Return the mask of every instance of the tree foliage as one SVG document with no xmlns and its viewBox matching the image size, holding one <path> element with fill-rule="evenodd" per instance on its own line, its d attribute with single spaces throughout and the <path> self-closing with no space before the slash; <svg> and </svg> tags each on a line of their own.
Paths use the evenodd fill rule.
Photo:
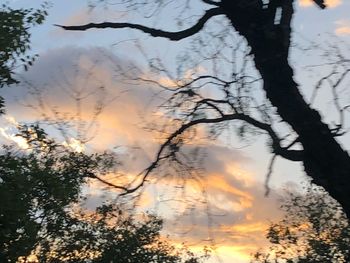
<svg viewBox="0 0 350 263">
<path fill-rule="evenodd" d="M 162 228 L 162 220 L 153 215 L 144 215 L 141 220 L 137 220 L 119 207 L 110 204 L 98 207 L 95 213 L 91 214 L 86 213 L 80 213 L 68 219 L 65 227 L 56 238 L 54 242 L 50 242 L 50 250 L 44 255 L 41 258 L 43 262 L 75 262 L 79 263 L 90 262 L 96 263 L 113 262 L 127 262 L 182 263 L 199 263 L 206 259 L 208 255 L 206 249 L 201 257 L 197 257 L 184 246 L 178 250 L 173 246 L 164 238 L 159 235 Z"/>
<path fill-rule="evenodd" d="M 255 259 L 251 262 L 262 263 L 276 262 L 280 263 L 284 262 L 297 263 L 311 262 L 315 263 L 328 262 L 349 262 L 350 259 L 349 254 L 350 230 L 349 223 L 339 204 L 325 192 L 319 188 L 313 187 L 308 187 L 306 194 L 299 194 L 291 193 L 283 203 L 281 207 L 285 214 L 284 218 L 279 222 L 270 224 L 266 237 L 272 244 L 266 253 L 259 252 L 254 255 Z"/>
<path fill-rule="evenodd" d="M 19 149 L 13 146 L 4 146 L 0 159 L 0 258 L 0 262 L 17 262 L 25 259 L 30 256 L 35 258 L 40 262 L 180 262 L 187 260 L 195 260 L 187 262 L 198 262 L 198 258 L 185 249 L 181 251 L 176 249 L 160 236 L 160 231 L 162 227 L 162 220 L 152 215 L 145 215 L 142 221 L 136 219 L 121 208 L 111 204 L 102 205 L 95 210 L 84 209 L 82 205 L 84 200 L 82 189 L 89 180 L 95 180 L 108 172 L 112 172 L 117 162 L 113 154 L 105 153 L 90 155 L 73 151 L 49 138 L 43 130 L 37 126 L 21 126 L 19 135 L 27 145 L 27 150 Z"/>
<path fill-rule="evenodd" d="M 30 41 L 31 43 L 31 28 L 35 26 L 43 23 L 47 14 L 47 3 L 43 4 L 41 9 L 14 9 L 3 3 L 0 7 L 0 89 L 6 85 L 18 83 L 18 81 L 15 76 L 15 71 L 18 67 L 23 65 L 25 70 L 32 65 L 36 57 L 37 56 L 25 55 L 31 48 Z M 3 98 L 0 98 L 0 109 L 3 109 Z"/>
</svg>

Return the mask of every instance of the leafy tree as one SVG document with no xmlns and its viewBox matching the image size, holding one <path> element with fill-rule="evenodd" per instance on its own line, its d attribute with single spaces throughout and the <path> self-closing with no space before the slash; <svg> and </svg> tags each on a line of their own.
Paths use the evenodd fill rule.
<svg viewBox="0 0 350 263">
<path fill-rule="evenodd" d="M 48 139 L 44 131 L 36 126 L 28 127 L 24 125 L 21 129 L 21 135 L 29 145 L 28 151 L 24 152 L 12 147 L 5 146 L 0 159 L 0 197 L 2 201 L 0 207 L 0 224 L 1 228 L 0 243 L 0 262 L 15 262 L 19 256 L 29 255 L 32 250 L 45 239 L 49 240 L 51 236 L 55 236 L 61 228 L 69 206 L 79 201 L 82 186 L 85 181 L 98 173 L 103 173 L 112 167 L 113 156 L 106 154 L 86 155 L 82 153 L 77 153 L 58 145 L 53 140 Z"/>
<path fill-rule="evenodd" d="M 206 259 L 208 255 L 206 250 L 203 256 L 197 257 L 185 248 L 177 249 L 170 245 L 168 241 L 160 236 L 160 232 L 162 228 L 162 220 L 152 215 L 145 215 L 142 220 L 137 222 L 133 217 L 115 205 L 108 204 L 97 208 L 96 212 L 92 214 L 84 213 L 79 213 L 68 219 L 65 227 L 61 230 L 54 241 L 50 241 L 50 250 L 47 250 L 46 255 L 42 255 L 40 262 L 92 262 L 96 263 L 113 262 L 131 262 L 188 263 L 199 263 Z"/>
<path fill-rule="evenodd" d="M 181 146 L 186 143 L 184 134 L 198 125 L 204 124 L 210 127 L 214 134 L 220 133 L 230 122 L 238 126 L 240 135 L 246 133 L 248 127 L 253 127 L 253 133 L 268 134 L 273 154 L 291 161 L 302 163 L 306 172 L 312 179 L 314 183 L 325 188 L 327 192 L 341 204 L 346 214 L 350 216 L 350 200 L 348 196 L 350 185 L 348 178 L 350 171 L 350 157 L 334 137 L 342 135 L 343 121 L 334 124 L 325 122 L 318 111 L 311 106 L 303 96 L 298 85 L 294 79 L 294 71 L 288 59 L 291 46 L 292 29 L 291 22 L 294 13 L 293 0 L 265 0 L 197 0 L 195 9 L 190 8 L 194 1 L 183 0 L 178 22 L 182 29 L 178 31 L 170 31 L 149 27 L 143 23 L 153 15 L 157 18 L 161 16 L 161 11 L 172 5 L 174 1 L 141 1 L 128 0 L 118 2 L 144 16 L 141 23 L 116 22 L 91 23 L 83 25 L 60 26 L 67 30 L 87 30 L 93 28 L 112 28 L 117 29 L 126 28 L 138 30 L 155 37 L 178 41 L 192 37 L 194 48 L 182 56 L 186 57 L 197 54 L 201 57 L 200 62 L 222 60 L 225 66 L 221 67 L 213 66 L 213 74 L 197 73 L 188 78 L 177 79 L 168 74 L 158 59 L 149 60 L 150 68 L 171 78 L 172 87 L 159 83 L 162 88 L 173 94 L 171 98 L 166 104 L 176 120 L 170 125 L 173 129 L 161 146 L 154 160 L 144 172 L 144 181 L 130 187 L 114 186 L 124 191 L 124 194 L 137 191 L 156 168 L 167 161 L 176 160 L 179 166 L 186 162 L 186 158 L 180 159 Z M 227 73 L 226 69 L 234 69 L 238 68 L 236 59 L 231 60 L 232 53 L 237 53 L 240 49 L 229 31 L 233 29 L 244 38 L 250 49 L 243 58 L 241 69 Z M 349 72 L 347 63 L 340 71 L 333 72 L 323 78 L 331 83 L 330 88 L 337 93 L 337 88 Z M 257 88 L 256 84 L 259 78 L 252 78 L 247 73 L 247 61 L 250 56 L 264 84 Z M 217 90 L 216 97 L 210 97 L 203 91 L 207 86 Z M 200 8 L 205 11 L 199 19 L 191 12 Z M 205 26 L 214 20 L 218 22 L 210 30 Z M 264 101 L 259 100 L 261 87 L 266 96 Z M 346 107 L 337 105 L 340 115 L 344 114 Z M 280 125 L 280 119 L 286 124 L 283 129 L 276 130 L 276 126 Z M 330 63 L 335 66 L 346 61 L 339 56 L 340 60 Z M 322 8 L 326 8 L 323 0 L 314 0 Z M 184 29 L 188 16 L 192 22 L 191 26 Z M 180 7 L 180 2 L 176 0 L 176 7 Z M 289 136 L 282 134 L 286 129 Z M 214 50 L 208 55 L 207 49 Z M 182 65 L 186 64 L 182 59 Z"/>
<path fill-rule="evenodd" d="M 0 7 L 0 89 L 6 85 L 18 83 L 18 81 L 15 77 L 15 69 L 22 64 L 26 70 L 31 66 L 37 56 L 25 55 L 30 49 L 30 39 L 31 35 L 30 30 L 34 26 L 42 24 L 47 14 L 47 4 L 43 4 L 42 9 L 14 9 L 3 3 Z M 0 110 L 3 111 L 3 104 L 4 102 L 2 97 L 0 97 Z"/>
<path fill-rule="evenodd" d="M 289 262 L 294 263 L 311 262 L 315 263 L 332 262 L 349 262 L 350 258 L 349 250 L 350 234 L 350 229 L 348 221 L 339 204 L 324 191 L 314 187 L 309 187 L 306 194 L 300 194 L 290 193 L 290 195 L 283 203 L 282 208 L 285 213 L 285 217 L 280 222 L 271 224 L 268 230 L 267 237 L 272 244 L 267 253 L 259 252 L 255 254 L 253 262 L 263 262 L 267 263 L 271 262 Z"/>
<path fill-rule="evenodd" d="M 160 238 L 160 231 L 162 227 L 162 220 L 152 215 L 145 216 L 141 222 L 135 220 L 131 214 L 129 215 L 120 208 L 110 204 L 99 207 L 94 212 L 81 208 L 84 198 L 80 192 L 88 179 L 103 180 L 99 177 L 107 172 L 111 172 L 116 163 L 114 155 L 106 153 L 89 155 L 77 152 L 58 144 L 47 136 L 45 132 L 37 126 L 22 126 L 19 135 L 24 139 L 29 148 L 24 151 L 13 147 L 5 146 L 0 157 L 0 262 L 15 262 L 23 260 L 30 255 L 34 256 L 40 262 L 166 262 L 199 262 L 201 258 L 196 257 L 185 249 L 181 250 L 173 248 L 165 239 Z"/>
</svg>

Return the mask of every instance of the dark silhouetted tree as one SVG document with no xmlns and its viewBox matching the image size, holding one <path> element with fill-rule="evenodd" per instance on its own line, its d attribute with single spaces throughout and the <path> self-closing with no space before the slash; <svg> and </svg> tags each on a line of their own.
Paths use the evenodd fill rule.
<svg viewBox="0 0 350 263">
<path fill-rule="evenodd" d="M 75 152 L 57 144 L 46 136 L 45 132 L 36 126 L 27 127 L 23 125 L 20 135 L 28 145 L 28 150 L 21 150 L 15 147 L 4 146 L 0 160 L 0 197 L 2 201 L 0 207 L 0 226 L 1 230 L 0 245 L 0 258 L 2 262 L 15 262 L 19 256 L 28 256 L 33 249 L 45 239 L 49 241 L 52 236 L 56 236 L 61 228 L 69 206 L 79 201 L 82 186 L 88 178 L 111 169 L 113 156 L 108 154 L 94 155 L 87 155 Z"/>
<path fill-rule="evenodd" d="M 270 263 L 289 262 L 294 263 L 311 262 L 315 263 L 330 262 L 349 262 L 350 259 L 349 254 L 350 228 L 346 217 L 338 203 L 333 199 L 324 191 L 314 187 L 310 187 L 305 194 L 296 194 L 291 193 L 283 202 L 282 209 L 285 213 L 284 217 L 280 222 L 271 224 L 268 230 L 267 237 L 272 244 L 267 252 L 257 252 L 252 262 L 259 263 Z"/>
<path fill-rule="evenodd" d="M 62 229 L 54 242 L 50 242 L 50 249 L 40 260 L 44 262 L 90 262 L 94 263 L 115 262 L 136 262 L 181 263 L 197 263 L 205 261 L 208 257 L 208 251 L 204 250 L 203 256 L 197 256 L 191 252 L 184 246 L 179 249 L 171 245 L 168 240 L 160 236 L 160 232 L 163 224 L 160 219 L 152 215 L 145 215 L 138 221 L 126 212 L 114 205 L 104 205 L 96 209 L 95 213 L 89 215 L 89 213 L 81 213 L 77 216 L 69 218 L 66 228 Z"/>
<path fill-rule="evenodd" d="M 32 27 L 42 24 L 47 14 L 47 4 L 43 4 L 42 9 L 14 9 L 3 3 L 0 7 L 0 89 L 6 85 L 18 83 L 18 81 L 15 76 L 15 71 L 19 66 L 23 66 L 26 71 L 30 65 L 32 65 L 36 57 L 25 54 L 31 49 L 30 41 L 31 33 L 30 31 Z M 2 97 L 0 97 L 0 110 L 3 111 L 3 104 L 4 102 Z"/>
<path fill-rule="evenodd" d="M 105 28 L 120 29 L 125 28 L 138 30 L 155 37 L 178 41 L 197 36 L 197 44 L 190 52 L 201 55 L 203 61 L 219 59 L 230 62 L 226 68 L 215 68 L 212 75 L 199 72 L 186 79 L 171 78 L 173 87 L 163 85 L 164 89 L 173 94 L 167 105 L 175 120 L 170 127 L 174 128 L 164 141 L 150 166 L 144 171 L 141 182 L 131 186 L 115 186 L 126 194 L 138 190 L 150 176 L 152 171 L 168 161 L 176 161 L 181 166 L 185 166 L 180 154 L 181 146 L 188 142 L 183 135 L 202 124 L 209 126 L 214 133 L 220 132 L 229 123 L 246 123 L 240 126 L 240 130 L 243 134 L 247 127 L 254 127 L 254 131 L 268 135 L 274 155 L 303 164 L 306 174 L 311 177 L 314 183 L 325 188 L 327 192 L 341 204 L 346 214 L 350 216 L 350 179 L 350 157 L 335 137 L 342 134 L 342 123 L 334 125 L 326 123 L 321 117 L 320 113 L 309 104 L 303 96 L 294 78 L 294 72 L 288 57 L 291 47 L 292 20 L 294 12 L 294 0 L 248 0 L 197 0 L 197 10 L 200 5 L 204 13 L 195 21 L 196 16 L 191 13 L 190 7 L 193 1 L 176 1 L 177 7 L 183 4 L 177 23 L 183 26 L 187 20 L 185 14 L 192 19 L 193 25 L 178 31 L 169 31 L 146 26 L 143 19 L 142 24 L 125 22 L 107 22 L 78 25 L 60 26 L 65 29 L 80 31 Z M 241 71 L 237 70 L 236 60 L 229 55 L 238 51 L 236 38 L 228 38 L 228 32 L 233 29 L 244 38 L 250 50 L 243 59 L 245 62 L 251 57 L 263 83 L 262 88 L 267 100 L 259 103 L 253 93 L 253 85 L 259 78 L 252 79 L 247 75 L 246 62 L 242 63 Z M 119 2 L 132 10 L 138 11 L 147 19 L 153 15 L 157 16 L 174 1 L 141 1 L 128 0 Z M 285 123 L 285 129 L 289 130 L 289 137 L 281 136 L 282 130 L 276 130 L 276 123 L 281 121 Z M 164 69 L 158 60 L 150 60 L 150 65 L 164 75 Z M 203 91 L 207 86 L 217 90 L 216 96 L 210 97 Z M 206 23 L 217 21 L 219 16 L 224 19 L 207 31 Z M 334 91 L 344 78 L 340 77 L 331 85 Z M 341 70 L 345 76 L 349 73 L 349 64 Z M 208 48 L 215 49 L 211 56 L 205 56 Z M 315 1 L 320 7 L 324 8 L 324 1 Z M 202 33 L 207 33 L 206 38 L 198 37 Z M 343 114 L 345 108 L 340 106 L 339 111 Z M 233 72 L 222 74 L 233 67 Z M 338 63 L 348 61 L 341 58 Z"/>
</svg>

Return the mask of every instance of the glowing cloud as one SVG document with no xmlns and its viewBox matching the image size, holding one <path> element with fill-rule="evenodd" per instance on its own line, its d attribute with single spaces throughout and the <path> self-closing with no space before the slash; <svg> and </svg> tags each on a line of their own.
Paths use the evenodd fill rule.
<svg viewBox="0 0 350 263">
<path fill-rule="evenodd" d="M 4 128 L 0 128 L 0 134 L 7 142 L 11 142 L 16 144 L 19 148 L 25 150 L 29 148 L 29 146 L 25 139 L 22 137 L 15 135 L 17 134 L 16 129 L 19 124 L 18 123 L 14 117 L 7 115 L 5 117 L 4 115 L 5 123 L 6 123 Z"/>
<path fill-rule="evenodd" d="M 335 34 L 339 36 L 350 35 L 350 21 L 348 20 L 339 20 L 335 23 L 337 26 L 335 30 Z"/>
<path fill-rule="evenodd" d="M 113 65 L 128 67 L 128 63 L 105 50 L 103 52 L 113 63 L 109 64 L 101 59 L 101 51 L 96 49 L 83 49 L 66 47 L 42 54 L 36 64 L 27 74 L 27 78 L 32 79 L 36 87 L 43 87 L 43 101 L 47 104 L 44 113 L 49 114 L 52 110 L 63 113 L 54 115 L 67 122 L 73 119 L 71 123 L 73 128 L 80 127 L 83 132 L 88 131 L 89 119 L 96 117 L 94 121 L 98 124 L 89 137 L 94 138 L 86 142 L 87 151 L 109 149 L 116 152 L 121 163 L 117 173 L 106 174 L 102 178 L 116 184 L 126 184 L 148 165 L 159 145 L 159 139 L 142 128 L 148 122 L 156 123 L 154 118 L 162 118 L 162 112 L 154 110 L 153 104 L 157 105 L 152 87 L 136 86 L 128 86 L 114 78 Z M 194 147 L 200 148 L 205 147 L 205 160 L 202 180 L 187 180 L 185 185 L 177 186 L 178 180 L 165 176 L 154 185 L 145 188 L 138 205 L 142 209 L 156 209 L 164 218 L 168 218 L 164 231 L 172 236 L 186 232 L 186 240 L 196 245 L 200 239 L 209 242 L 208 225 L 218 246 L 218 254 L 222 254 L 226 262 L 247 262 L 251 253 L 266 243 L 263 235 L 264 223 L 267 218 L 278 218 L 277 206 L 274 202 L 277 198 L 264 199 L 263 187 L 254 178 L 253 174 L 243 169 L 241 164 L 252 161 L 242 153 L 229 147 L 204 140 L 199 143 L 196 141 L 184 150 L 189 151 Z M 107 195 L 103 190 L 104 186 L 94 180 L 86 190 L 89 195 L 87 206 L 95 207 L 107 198 L 113 198 L 117 192 L 109 191 Z M 16 113 L 16 119 L 34 120 L 40 118 L 40 111 L 29 113 L 28 109 L 22 110 L 18 106 L 9 109 Z M 78 137 L 70 133 L 65 145 L 78 152 L 85 150 Z M 64 91 L 76 93 L 87 98 L 79 104 L 82 110 L 73 115 L 77 110 L 76 104 Z M 96 101 L 106 102 L 106 106 L 98 116 L 94 112 L 100 108 L 94 106 Z M 209 205 L 213 215 L 220 215 L 215 218 L 216 224 L 208 224 L 208 210 Z M 11 131 L 1 128 L 0 134 L 14 141 Z M 163 85 L 170 86 L 174 84 L 171 79 L 158 79 Z M 205 136 L 205 130 L 201 127 L 197 134 Z M 178 241 L 183 242 L 185 237 L 181 236 Z M 43 83 L 49 83 L 47 91 Z M 8 122 L 17 123 L 11 117 Z M 25 88 L 24 86 L 19 95 L 23 95 Z M 98 87 L 105 87 L 99 93 Z M 115 102 L 108 99 L 117 97 Z M 163 175 L 155 174 L 158 179 Z M 203 187 L 207 195 L 203 196 Z M 200 243 L 197 249 L 203 248 Z M 189 191 L 184 195 L 183 190 Z M 191 75 L 190 71 L 185 73 Z"/>
<path fill-rule="evenodd" d="M 83 144 L 78 140 L 74 138 L 69 138 L 68 141 L 64 142 L 63 145 L 69 148 L 74 151 L 79 153 L 84 152 L 85 148 L 84 144 Z"/>
<path fill-rule="evenodd" d="M 325 3 L 328 8 L 333 8 L 338 6 L 342 4 L 342 0 L 325 0 Z M 309 7 L 315 5 L 313 1 L 311 0 L 299 0 L 299 5 L 302 7 Z"/>
<path fill-rule="evenodd" d="M 24 138 L 14 135 L 16 134 L 11 134 L 11 133 L 8 128 L 0 128 L 0 133 L 6 140 L 16 143 L 19 148 L 24 149 L 24 150 L 29 148 L 29 146 Z"/>
</svg>

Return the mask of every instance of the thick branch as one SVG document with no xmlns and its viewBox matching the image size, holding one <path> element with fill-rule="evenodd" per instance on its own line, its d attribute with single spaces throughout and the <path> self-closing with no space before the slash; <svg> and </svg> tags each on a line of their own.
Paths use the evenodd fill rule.
<svg viewBox="0 0 350 263">
<path fill-rule="evenodd" d="M 275 108 L 282 120 L 289 124 L 299 137 L 300 144 L 303 146 L 303 162 L 306 173 L 312 178 L 314 183 L 325 188 L 333 198 L 335 198 L 342 206 L 348 217 L 350 217 L 350 202 L 349 195 L 350 185 L 349 181 L 350 167 L 350 156 L 335 139 L 331 129 L 323 122 L 320 113 L 312 108 L 305 101 L 294 78 L 294 72 L 288 61 L 289 42 L 291 29 L 290 20 L 293 13 L 293 0 L 284 0 L 283 5 L 282 16 L 280 25 L 268 28 L 264 18 L 263 8 L 252 9 L 243 5 L 246 1 L 242 0 L 233 1 L 227 0 L 222 0 L 226 5 L 222 8 L 228 10 L 227 15 L 233 25 L 246 39 L 251 48 L 251 52 L 254 56 L 255 65 L 261 76 L 264 82 L 264 89 L 267 97 Z M 238 1 L 241 5 L 236 4 Z M 249 12 L 250 16 L 246 15 Z"/>
<path fill-rule="evenodd" d="M 149 34 L 154 37 L 161 37 L 166 38 L 170 40 L 177 41 L 186 38 L 195 34 L 199 32 L 203 28 L 205 24 L 210 18 L 214 16 L 223 14 L 223 10 L 219 6 L 218 8 L 214 8 L 207 10 L 203 16 L 198 20 L 196 24 L 189 28 L 181 31 L 175 32 L 170 32 L 148 27 L 139 24 L 127 23 L 116 23 L 112 22 L 94 23 L 84 24 L 86 25 L 71 26 L 55 25 L 62 28 L 66 30 L 83 31 L 90 29 L 97 28 L 101 29 L 108 28 L 120 29 L 121 28 L 127 28 L 136 29 Z"/>
<path fill-rule="evenodd" d="M 210 5 L 219 6 L 219 3 L 211 0 L 202 0 L 202 2 L 203 2 Z"/>
</svg>

